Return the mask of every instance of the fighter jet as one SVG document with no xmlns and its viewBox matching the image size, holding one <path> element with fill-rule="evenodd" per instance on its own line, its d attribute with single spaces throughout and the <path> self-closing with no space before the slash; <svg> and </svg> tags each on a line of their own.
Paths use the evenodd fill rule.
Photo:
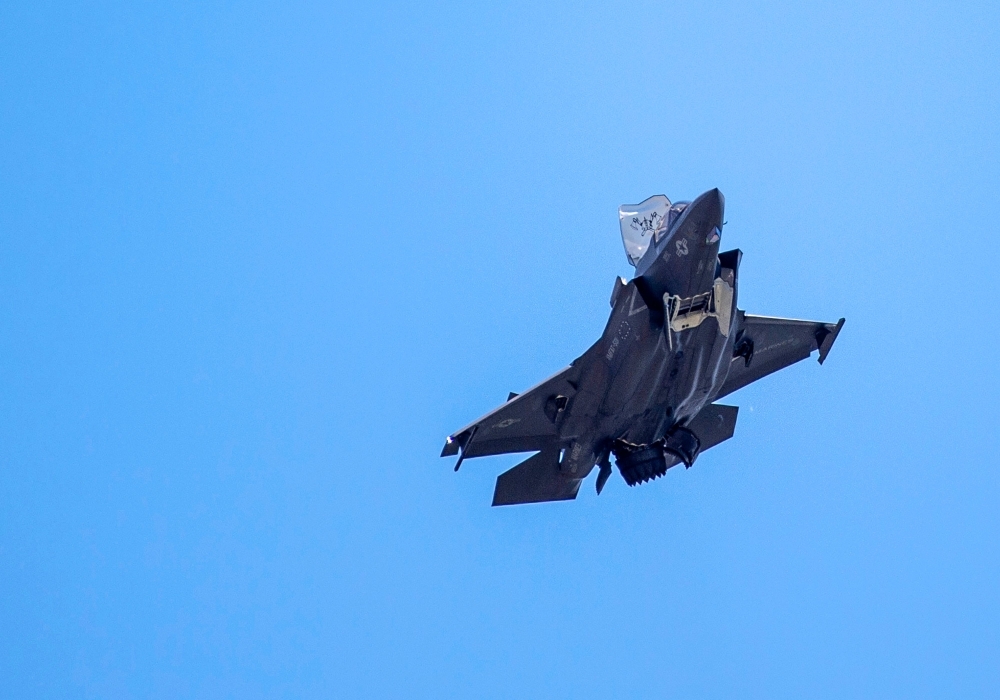
<svg viewBox="0 0 1000 700">
<path fill-rule="evenodd" d="M 448 437 L 441 456 L 458 456 L 456 472 L 466 458 L 531 451 L 536 453 L 497 478 L 493 506 L 576 499 L 582 481 L 597 467 L 596 491 L 600 494 L 612 473 L 611 455 L 627 485 L 634 486 L 661 476 L 678 463 L 690 468 L 702 452 L 734 436 L 738 407 L 716 403 L 720 398 L 817 352 L 822 365 L 846 320 L 830 323 L 750 315 L 737 307 L 740 249 L 719 253 L 724 219 L 724 196 L 715 188 L 688 202 L 673 203 L 661 194 L 619 209 L 620 226 L 627 257 L 635 272 L 633 279 L 616 278 L 611 296 L 611 314 L 601 338 L 566 368 L 520 395 L 511 393 L 506 403 Z"/>
</svg>

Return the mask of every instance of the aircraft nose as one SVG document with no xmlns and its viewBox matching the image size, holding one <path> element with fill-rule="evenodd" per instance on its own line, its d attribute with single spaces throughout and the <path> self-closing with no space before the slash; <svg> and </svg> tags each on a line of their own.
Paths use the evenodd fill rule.
<svg viewBox="0 0 1000 700">
<path fill-rule="evenodd" d="M 707 238 L 703 241 L 706 245 L 718 242 L 722 227 L 725 201 L 724 197 L 717 187 L 704 193 L 695 199 L 689 207 L 688 220 L 700 231 L 704 231 Z"/>
<path fill-rule="evenodd" d="M 697 207 L 702 215 L 707 218 L 713 218 L 717 219 L 717 223 L 721 223 L 725 204 L 725 198 L 717 187 L 702 194 L 694 201 L 692 206 Z"/>
</svg>

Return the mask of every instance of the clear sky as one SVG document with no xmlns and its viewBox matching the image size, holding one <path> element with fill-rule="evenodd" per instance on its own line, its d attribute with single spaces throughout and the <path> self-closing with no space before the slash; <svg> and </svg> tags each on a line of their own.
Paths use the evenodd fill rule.
<svg viewBox="0 0 1000 700">
<path fill-rule="evenodd" d="M 0 696 L 7 698 L 888 698 L 995 697 L 1000 674 L 1000 478 L 997 353 L 1000 17 L 996 3 L 443 3 L 0 3 Z M 438 455 L 446 435 L 577 358 L 602 332 L 615 275 L 629 275 L 615 209 L 657 193 L 685 200 L 717 185 L 728 201 L 723 246 L 743 248 L 740 306 L 756 313 L 848 322 L 825 366 L 806 361 L 730 397 L 741 409 L 735 438 L 656 482 L 630 490 L 616 473 L 599 498 L 590 479 L 576 502 L 490 509 L 494 479 L 519 457 L 470 460 L 457 475 Z"/>
</svg>

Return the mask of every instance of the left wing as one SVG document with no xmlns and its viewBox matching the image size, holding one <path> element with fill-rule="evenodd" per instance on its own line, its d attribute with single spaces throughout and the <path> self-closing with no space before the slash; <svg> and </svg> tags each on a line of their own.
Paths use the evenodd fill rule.
<svg viewBox="0 0 1000 700">
<path fill-rule="evenodd" d="M 761 316 L 744 315 L 741 310 L 742 322 L 736 336 L 735 355 L 732 360 L 728 377 L 715 399 L 725 396 L 769 374 L 809 357 L 813 351 L 819 350 L 818 360 L 822 364 L 846 320 L 842 318 L 836 324 Z"/>
</svg>

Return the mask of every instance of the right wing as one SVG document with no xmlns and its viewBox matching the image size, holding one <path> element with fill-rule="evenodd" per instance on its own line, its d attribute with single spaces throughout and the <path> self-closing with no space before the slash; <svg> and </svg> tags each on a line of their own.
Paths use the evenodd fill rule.
<svg viewBox="0 0 1000 700">
<path fill-rule="evenodd" d="M 575 380 L 579 375 L 579 361 L 527 391 L 511 398 L 501 406 L 448 437 L 441 457 L 456 455 L 461 447 L 462 458 L 542 450 L 559 438 L 555 419 L 576 392 Z"/>
<path fill-rule="evenodd" d="M 728 377 L 716 398 L 721 398 L 767 375 L 806 358 L 815 350 L 819 349 L 819 363 L 824 361 L 845 321 L 841 319 L 835 324 L 761 316 L 745 315 L 737 337 L 735 349 L 736 356 L 732 360 Z"/>
</svg>

